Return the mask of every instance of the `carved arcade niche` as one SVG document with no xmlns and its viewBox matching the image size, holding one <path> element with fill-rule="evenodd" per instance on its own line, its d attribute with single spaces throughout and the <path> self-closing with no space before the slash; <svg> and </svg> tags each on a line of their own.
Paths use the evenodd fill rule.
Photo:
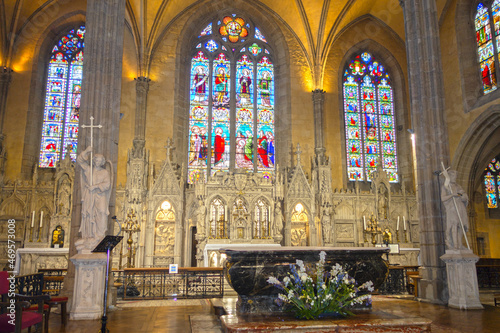
<svg viewBox="0 0 500 333">
<path fill-rule="evenodd" d="M 164 266 L 173 263 L 174 248 L 175 242 L 175 212 L 170 202 L 165 200 L 161 205 L 156 215 L 155 232 L 154 244 L 155 266 Z"/>
<path fill-rule="evenodd" d="M 291 232 L 291 246 L 308 246 L 309 244 L 308 239 L 309 241 L 309 220 L 307 212 L 304 207 L 301 203 L 297 203 L 294 208 L 291 218 L 291 225 L 292 223 Z"/>
</svg>

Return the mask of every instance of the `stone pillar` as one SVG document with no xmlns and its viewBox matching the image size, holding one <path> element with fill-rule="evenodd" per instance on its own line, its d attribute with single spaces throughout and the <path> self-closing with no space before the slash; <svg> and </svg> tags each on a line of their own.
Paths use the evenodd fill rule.
<svg viewBox="0 0 500 333">
<path fill-rule="evenodd" d="M 325 91 L 320 89 L 315 89 L 317 90 L 312 91 L 313 107 L 314 112 L 315 136 L 315 153 L 318 160 L 323 158 L 326 150 L 324 146 L 323 116 L 324 110 L 324 97 Z"/>
<path fill-rule="evenodd" d="M 447 273 L 447 279 L 449 290 L 449 295 L 448 306 L 461 309 L 484 309 L 479 298 L 479 293 L 476 269 L 476 263 L 479 259 L 478 255 L 473 254 L 471 250 L 446 250 L 446 254 L 440 257 L 446 263 Z"/>
<path fill-rule="evenodd" d="M 7 67 L 3 67 L 0 72 L 0 133 L 3 133 L 4 117 L 5 117 L 6 109 L 5 110 L 8 93 L 8 92 L 12 77 L 12 71 L 11 69 Z"/>
<path fill-rule="evenodd" d="M 72 257 L 71 260 L 75 266 L 75 275 L 74 290 L 70 315 L 70 320 L 92 320 L 101 318 L 103 311 L 103 300 L 105 284 L 105 278 L 107 255 L 102 253 L 93 253 L 91 254 L 78 254 Z"/>
<path fill-rule="evenodd" d="M 87 0 L 85 47 L 82 86 L 82 95 L 80 115 L 80 124 L 78 144 L 78 153 L 80 153 L 90 145 L 90 130 L 82 128 L 81 125 L 88 124 L 91 116 L 95 118 L 94 124 L 102 124 L 103 128 L 94 130 L 94 152 L 99 153 L 112 162 L 115 176 L 116 175 L 118 155 L 118 142 L 120 111 L 123 45 L 123 40 L 125 16 L 125 0 Z M 80 236 L 79 231 L 81 220 L 81 205 L 80 168 L 76 168 L 71 226 L 70 257 L 76 255 L 75 242 Z M 65 280 L 65 292 L 77 295 L 81 286 L 75 284 L 75 266 L 70 264 L 68 268 L 68 274 Z M 113 233 L 113 222 L 110 217 L 115 215 L 116 177 L 112 182 L 111 196 L 109 206 L 108 233 Z M 78 303 L 70 302 L 75 308 L 72 312 L 79 309 Z M 93 281 L 100 284 L 103 279 L 94 277 Z M 101 294 L 96 301 L 102 306 Z M 72 314 L 74 319 L 80 315 Z M 77 277 L 76 282 L 82 277 Z"/>
<path fill-rule="evenodd" d="M 434 172 L 441 170 L 441 161 L 448 167 L 449 163 L 449 152 L 447 130 L 445 119 L 444 95 L 438 21 L 435 0 L 400 0 L 404 13 L 407 56 L 409 76 L 410 99 L 412 122 L 416 140 L 416 149 L 417 197 L 421 231 L 420 242 L 420 254 L 422 266 L 420 272 L 423 277 L 419 285 L 419 291 L 422 299 L 430 302 L 443 304 L 447 302 L 446 270 L 440 257 L 445 252 L 443 227 L 445 223 L 440 210 L 439 182 Z"/>
<path fill-rule="evenodd" d="M 135 139 L 145 140 L 145 126 L 147 106 L 147 98 L 149 87 L 149 82 L 151 81 L 149 78 L 141 76 L 142 77 L 135 78 L 136 84 L 136 105 L 135 128 Z"/>
</svg>

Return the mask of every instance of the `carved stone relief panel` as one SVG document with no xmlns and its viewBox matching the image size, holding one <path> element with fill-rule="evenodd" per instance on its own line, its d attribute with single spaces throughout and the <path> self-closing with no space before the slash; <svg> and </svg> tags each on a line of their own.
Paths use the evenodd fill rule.
<svg viewBox="0 0 500 333">
<path fill-rule="evenodd" d="M 335 230 L 334 234 L 336 238 L 337 243 L 340 242 L 354 242 L 355 239 L 354 234 L 354 227 L 353 223 L 337 223 L 335 226 Z"/>
<path fill-rule="evenodd" d="M 305 223 L 292 223 L 291 234 L 291 245 L 294 246 L 308 246 L 308 241 L 309 237 L 308 232 L 308 225 Z"/>
</svg>

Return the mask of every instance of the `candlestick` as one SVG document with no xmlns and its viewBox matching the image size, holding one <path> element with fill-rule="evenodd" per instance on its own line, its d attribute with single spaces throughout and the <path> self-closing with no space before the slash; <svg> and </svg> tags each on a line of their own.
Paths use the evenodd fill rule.
<svg viewBox="0 0 500 333">
<path fill-rule="evenodd" d="M 43 211 L 41 211 L 40 220 L 40 228 L 42 228 L 43 224 Z"/>
<path fill-rule="evenodd" d="M 403 216 L 404 229 L 406 232 L 406 226 L 405 217 Z"/>
<path fill-rule="evenodd" d="M 39 231 L 38 238 L 37 242 L 41 242 L 41 237 L 42 229 L 43 228 L 39 227 Z"/>
<path fill-rule="evenodd" d="M 34 226 L 35 211 L 33 211 L 32 214 L 32 219 L 31 228 L 35 227 Z"/>
<path fill-rule="evenodd" d="M 398 215 L 397 225 L 397 229 L 396 229 L 398 232 L 399 228 L 399 220 L 400 222 L 399 217 Z"/>
<path fill-rule="evenodd" d="M 367 229 L 365 216 L 363 216 L 364 228 L 365 231 Z"/>
</svg>

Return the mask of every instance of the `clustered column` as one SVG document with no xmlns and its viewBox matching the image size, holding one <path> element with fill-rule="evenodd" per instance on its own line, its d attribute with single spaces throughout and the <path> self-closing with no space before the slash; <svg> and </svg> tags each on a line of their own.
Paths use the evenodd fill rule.
<svg viewBox="0 0 500 333">
<path fill-rule="evenodd" d="M 125 0 L 87 0 L 85 50 L 82 85 L 82 93 L 78 147 L 78 154 L 90 145 L 90 130 L 82 128 L 81 125 L 88 124 L 91 116 L 95 117 L 94 124 L 104 125 L 101 129 L 94 129 L 94 152 L 104 155 L 104 157 L 112 162 L 115 176 L 118 157 L 118 142 L 120 111 L 123 45 L 123 40 L 125 16 Z M 81 218 L 81 205 L 80 172 L 78 167 L 75 175 L 74 194 L 71 226 L 70 257 L 76 254 L 74 243 L 79 237 L 79 230 Z M 74 266 L 69 264 L 67 278 L 65 282 L 65 290 L 73 291 Z M 116 177 L 112 182 L 111 197 L 109 203 L 110 217 L 114 215 L 115 207 Z M 113 233 L 113 221 L 108 219 L 108 233 Z"/>
<path fill-rule="evenodd" d="M 449 166 L 449 152 L 447 130 L 447 126 L 445 122 L 445 108 L 439 32 L 436 4 L 434 0 L 399 0 L 404 12 L 407 56 L 409 75 L 410 99 L 412 123 L 416 139 L 416 148 L 417 198 L 421 232 L 420 243 L 421 274 L 423 278 L 420 282 L 419 293 L 421 298 L 434 303 L 446 303 L 448 296 L 446 282 L 446 273 L 444 263 L 438 258 L 445 253 L 443 226 L 444 222 L 440 209 L 439 183 L 435 172 L 441 170 L 441 161 L 444 165 Z"/>
</svg>

